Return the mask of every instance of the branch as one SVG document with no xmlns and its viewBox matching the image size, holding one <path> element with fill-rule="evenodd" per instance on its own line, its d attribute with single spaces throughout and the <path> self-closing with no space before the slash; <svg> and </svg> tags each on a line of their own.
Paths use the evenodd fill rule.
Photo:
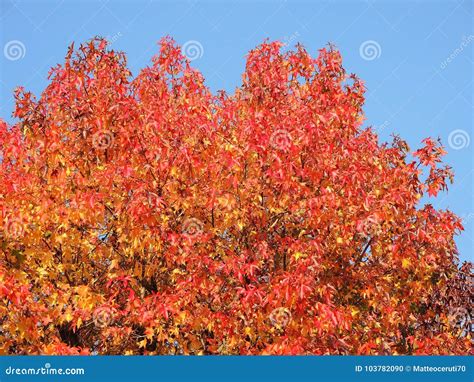
<svg viewBox="0 0 474 382">
<path fill-rule="evenodd" d="M 358 257 L 356 261 L 356 263 L 359 263 L 363 258 L 367 250 L 372 242 L 373 238 L 371 237 Z"/>
</svg>

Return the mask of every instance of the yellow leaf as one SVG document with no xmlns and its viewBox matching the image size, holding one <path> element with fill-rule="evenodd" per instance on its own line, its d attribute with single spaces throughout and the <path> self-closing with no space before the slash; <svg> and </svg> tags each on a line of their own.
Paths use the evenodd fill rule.
<svg viewBox="0 0 474 382">
<path fill-rule="evenodd" d="M 410 260 L 405 258 L 405 259 L 402 260 L 402 267 L 406 269 L 409 268 L 410 264 L 411 266 L 411 262 Z"/>
<path fill-rule="evenodd" d="M 145 348 L 147 344 L 147 340 L 146 338 L 144 339 L 137 344 L 139 344 L 139 348 Z"/>
<path fill-rule="evenodd" d="M 153 328 L 146 328 L 145 333 L 145 334 L 147 338 L 147 339 L 152 340 L 153 336 L 154 336 L 154 332 Z M 146 343 L 145 344 L 146 346 Z"/>
<path fill-rule="evenodd" d="M 109 269 L 113 269 L 117 267 L 119 262 L 119 260 L 117 259 L 113 259 L 110 264 Z"/>
<path fill-rule="evenodd" d="M 302 257 L 304 257 L 302 258 L 306 257 L 306 254 L 305 254 L 301 252 L 297 252 L 294 254 L 295 260 L 297 260 Z"/>
<path fill-rule="evenodd" d="M 358 313 L 359 315 L 359 310 L 356 308 L 351 308 L 351 316 L 353 317 L 357 315 Z"/>
<path fill-rule="evenodd" d="M 71 313 L 71 312 L 68 311 L 64 316 L 64 320 L 68 322 L 72 321 L 73 317 Z"/>
</svg>

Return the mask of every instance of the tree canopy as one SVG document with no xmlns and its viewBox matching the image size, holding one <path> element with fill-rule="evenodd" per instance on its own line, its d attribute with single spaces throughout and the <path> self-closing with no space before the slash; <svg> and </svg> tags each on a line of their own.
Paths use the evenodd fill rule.
<svg viewBox="0 0 474 382">
<path fill-rule="evenodd" d="M 266 42 L 249 52 L 241 86 L 232 94 L 209 91 L 201 74 L 192 67 L 171 38 L 163 38 L 151 65 L 133 77 L 127 68 L 125 54 L 109 49 L 105 40 L 97 38 L 77 48 L 70 46 L 64 63 L 51 69 L 48 85 L 39 98 L 21 88 L 16 91 L 15 125 L 0 121 L 0 353 L 8 354 L 465 354 L 470 351 L 472 306 L 472 264 L 460 266 L 454 238 L 462 229 L 461 221 L 454 213 L 422 203 L 423 196 L 436 197 L 454 177 L 450 168 L 442 164 L 443 146 L 429 137 L 413 152 L 399 136 L 389 143 L 380 142 L 374 129 L 363 126 L 364 82 L 343 70 L 341 55 L 332 45 L 321 50 L 315 59 L 302 47 L 283 53 L 279 42 Z"/>
</svg>

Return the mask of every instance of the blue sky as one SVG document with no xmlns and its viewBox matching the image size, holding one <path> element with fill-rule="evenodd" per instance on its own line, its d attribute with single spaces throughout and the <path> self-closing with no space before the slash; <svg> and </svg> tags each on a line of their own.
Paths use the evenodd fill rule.
<svg viewBox="0 0 474 382">
<path fill-rule="evenodd" d="M 473 83 L 474 57 L 473 4 L 472 0 L 419 1 L 225 1 L 158 1 L 68 0 L 40 1 L 0 0 L 0 99 L 0 117 L 10 121 L 13 108 L 12 89 L 21 84 L 38 95 L 45 86 L 49 68 L 63 61 L 67 47 L 72 41 L 83 42 L 98 34 L 110 40 L 114 49 L 126 51 L 131 70 L 135 74 L 146 65 L 157 51 L 156 43 L 163 35 L 170 35 L 182 45 L 187 44 L 193 66 L 202 71 L 210 88 L 214 91 L 224 89 L 231 92 L 240 84 L 246 53 L 267 38 L 293 45 L 300 41 L 313 55 L 330 41 L 341 50 L 347 71 L 355 73 L 364 80 L 368 89 L 365 110 L 368 124 L 376 127 L 383 141 L 395 133 L 407 140 L 413 150 L 425 136 L 440 137 L 448 150 L 446 161 L 455 169 L 455 185 L 432 202 L 436 208 L 449 208 L 463 218 L 466 229 L 457 240 L 462 259 L 472 259 L 474 235 L 473 180 L 474 167 L 473 142 Z"/>
</svg>

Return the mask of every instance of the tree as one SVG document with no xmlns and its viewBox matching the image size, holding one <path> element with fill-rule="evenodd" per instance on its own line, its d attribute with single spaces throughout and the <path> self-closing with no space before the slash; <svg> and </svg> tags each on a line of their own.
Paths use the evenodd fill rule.
<svg viewBox="0 0 474 382">
<path fill-rule="evenodd" d="M 452 181 L 452 171 L 440 162 L 444 151 L 440 143 L 429 138 L 411 155 L 407 143 L 395 136 L 392 143 L 380 143 L 372 128 L 363 128 L 364 84 L 354 75 L 345 74 L 339 52 L 330 46 L 313 59 L 302 46 L 283 54 L 278 42 L 266 42 L 249 53 L 242 84 L 232 96 L 223 92 L 213 95 L 170 37 L 163 39 L 151 65 L 132 78 L 124 54 L 108 49 L 106 41 L 98 38 L 67 53 L 64 64 L 51 69 L 50 82 L 39 99 L 21 88 L 16 91 L 15 125 L 0 124 L 0 206 L 2 216 L 0 266 L 0 352 L 10 354 L 464 354 L 470 350 L 472 303 L 472 269 L 469 264 L 460 269 L 454 237 L 462 229 L 461 220 L 449 211 L 441 211 L 419 201 L 426 193 L 434 197 Z"/>
</svg>

